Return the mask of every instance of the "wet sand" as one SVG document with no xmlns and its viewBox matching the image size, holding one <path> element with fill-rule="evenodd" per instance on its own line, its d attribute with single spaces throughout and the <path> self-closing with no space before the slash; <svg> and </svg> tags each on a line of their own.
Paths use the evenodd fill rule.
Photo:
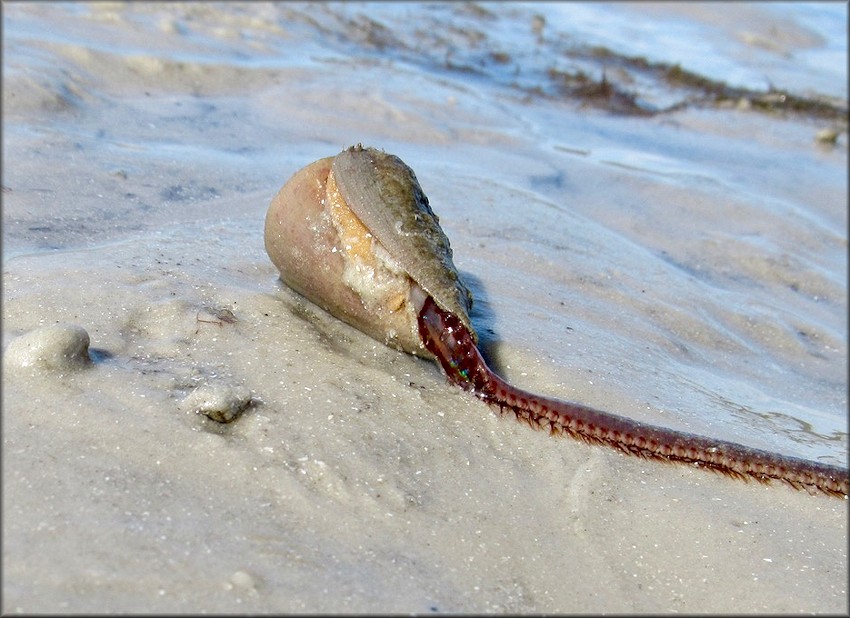
<svg viewBox="0 0 850 618">
<path fill-rule="evenodd" d="M 40 612 L 810 612 L 847 613 L 847 501 L 639 459 L 531 430 L 445 383 L 435 365 L 387 348 L 339 322 L 284 287 L 262 247 L 263 219 L 271 197 L 297 168 L 358 141 L 392 151 L 413 167 L 451 241 L 456 263 L 477 297 L 472 317 L 492 366 L 518 386 L 684 430 L 843 465 L 847 456 L 847 133 L 833 146 L 816 143 L 821 119 L 699 107 L 647 118 L 625 117 L 567 102 L 509 94 L 500 86 L 417 70 L 409 64 L 331 54 L 302 21 L 260 4 L 256 14 L 226 4 L 157 12 L 148 5 L 64 9 L 64 17 L 34 5 L 5 5 L 3 209 L 3 612 Z M 75 325 L 89 334 L 91 362 L 62 356 L 83 344 L 77 330 L 39 331 L 56 324 Z M 197 413 L 198 402 L 215 400 L 239 417 L 225 425 Z M 8 351 L 24 335 L 48 352 Z"/>
</svg>

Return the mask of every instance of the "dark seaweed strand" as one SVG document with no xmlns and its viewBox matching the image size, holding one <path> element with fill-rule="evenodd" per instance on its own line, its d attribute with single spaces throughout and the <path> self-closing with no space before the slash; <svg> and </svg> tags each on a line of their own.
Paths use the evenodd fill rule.
<svg viewBox="0 0 850 618">
<path fill-rule="evenodd" d="M 628 454 L 669 462 L 679 462 L 713 470 L 740 479 L 753 478 L 766 484 L 774 480 L 783 481 L 796 488 L 846 498 L 848 493 L 848 471 L 838 467 L 752 448 L 737 444 L 654 426 L 578 404 L 535 395 L 511 386 L 488 368 L 470 334 L 457 317 L 440 309 L 429 297 L 419 315 L 419 329 L 424 345 L 437 359 L 443 371 L 451 381 L 497 408 L 503 413 L 510 412 L 533 428 L 546 429 L 553 435 L 566 434 L 589 443 L 608 445 Z"/>
</svg>

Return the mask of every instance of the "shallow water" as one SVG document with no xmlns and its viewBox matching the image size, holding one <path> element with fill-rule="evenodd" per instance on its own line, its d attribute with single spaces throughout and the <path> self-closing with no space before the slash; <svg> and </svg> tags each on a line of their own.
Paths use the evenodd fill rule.
<svg viewBox="0 0 850 618">
<path fill-rule="evenodd" d="M 116 489 L 110 465 L 137 481 L 146 505 L 104 512 L 95 499 L 74 516 L 38 512 L 47 529 L 102 518 L 104 539 L 121 539 L 121 527 L 178 538 L 195 552 L 208 537 L 223 556 L 241 555 L 214 526 L 178 531 L 150 516 L 156 510 L 214 521 L 203 488 L 217 478 L 216 498 L 248 522 L 254 500 L 278 514 L 245 542 L 265 557 L 245 567 L 258 581 L 243 592 L 254 609 L 430 611 L 428 596 L 439 610 L 610 611 L 705 608 L 714 588 L 735 587 L 735 578 L 647 599 L 624 586 L 620 603 L 583 595 L 573 604 L 517 567 L 514 576 L 477 597 L 469 591 L 489 581 L 504 556 L 518 557 L 539 539 L 509 536 L 529 516 L 552 531 L 565 525 L 558 514 L 569 511 L 577 533 L 592 488 L 614 483 L 611 495 L 631 509 L 649 498 L 627 481 L 659 474 L 677 500 L 711 496 L 732 481 L 648 466 L 609 478 L 621 459 L 515 427 L 445 386 L 433 366 L 385 349 L 310 308 L 282 287 L 262 247 L 262 224 L 269 201 L 283 182 L 304 164 L 359 141 L 395 153 L 413 167 L 451 241 L 457 264 L 477 298 L 472 317 L 492 366 L 516 385 L 667 426 L 840 465 L 847 459 L 847 238 L 846 27 L 846 5 L 731 4 L 722 12 L 697 4 L 186 4 L 8 4 L 4 4 L 3 342 L 46 324 L 69 322 L 87 328 L 100 361 L 81 375 L 3 379 L 5 451 L 32 453 L 32 426 L 71 453 L 91 453 L 84 466 L 96 496 Z M 65 590 L 33 575 L 51 571 L 48 555 L 21 560 L 23 547 L 40 538 L 23 515 L 39 494 L 64 495 L 49 479 L 34 480 L 5 459 L 5 554 L 4 610 L 60 607 Z M 223 434 L 178 410 L 180 401 L 201 384 L 221 382 L 249 387 L 255 407 Z M 583 590 L 592 590 L 594 575 L 616 586 L 624 548 L 599 544 L 618 516 L 611 514 L 588 534 L 594 551 L 571 550 L 588 568 Z M 107 555 L 76 580 L 102 609 L 125 607 Z M 184 582 L 146 582 L 164 592 L 163 609 L 203 607 L 205 589 L 190 577 Z M 357 573 L 364 544 L 393 567 L 395 590 L 375 588 L 387 569 Z M 846 577 L 846 545 L 816 539 L 818 558 Z M 845 595 L 826 600 L 814 583 L 793 610 L 846 609 Z M 344 573 L 344 593 L 331 600 L 308 576 Z M 842 505 L 832 505 L 822 534 L 846 539 Z M 644 557 L 659 569 L 641 581 L 657 588 L 674 546 Z M 441 537 L 404 559 L 404 542 L 416 529 Z M 784 513 L 821 525 L 801 494 Z M 769 603 L 773 588 L 757 588 L 745 607 L 782 611 Z M 709 509 L 685 516 L 711 540 Z M 202 322 L 224 307 L 239 318 L 235 325 Z M 327 533 L 336 517 L 352 529 L 349 542 Z M 157 505 L 157 488 L 174 481 L 182 488 Z M 749 488 L 746 499 L 769 505 L 776 495 Z M 547 555 L 523 557 L 555 568 L 559 543 Z M 138 537 L 130 545 L 175 567 Z M 227 609 L 238 584 L 216 591 Z M 378 547 L 367 543 L 374 525 L 387 536 Z M 836 129 L 837 143 L 815 139 L 822 129 Z M 275 550 L 280 524 L 293 545 Z M 703 81 L 670 79 L 676 66 Z M 56 549 L 73 571 L 74 547 Z M 502 480 L 511 504 L 495 505 Z M 433 527 L 427 522 L 448 505 L 451 513 Z M 134 573 L 131 560 L 123 558 L 117 572 Z M 488 509 L 494 522 L 476 523 Z"/>
</svg>

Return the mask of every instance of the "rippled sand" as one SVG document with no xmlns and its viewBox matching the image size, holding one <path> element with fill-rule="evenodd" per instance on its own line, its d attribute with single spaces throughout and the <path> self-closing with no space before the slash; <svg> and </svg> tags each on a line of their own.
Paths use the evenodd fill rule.
<svg viewBox="0 0 850 618">
<path fill-rule="evenodd" d="M 494 367 L 517 385 L 664 425 L 842 465 L 847 458 L 847 125 L 834 146 L 815 139 L 834 119 L 814 114 L 763 113 L 743 105 L 693 105 L 663 115 L 615 114 L 567 96 L 535 95 L 491 68 L 475 74 L 452 62 L 413 65 L 415 27 L 391 35 L 380 23 L 405 24 L 403 3 L 374 16 L 341 6 L 189 4 L 166 12 L 152 4 L 44 5 L 6 3 L 4 12 L 3 305 L 3 612 L 81 612 L 847 612 L 847 502 L 651 462 L 532 431 L 446 384 L 434 365 L 388 349 L 333 319 L 282 286 L 262 247 L 263 216 L 274 193 L 297 168 L 358 141 L 385 149 L 412 166 L 451 240 L 456 262 L 477 298 L 472 318 Z M 465 4 L 466 28 L 448 41 L 468 65 L 484 43 L 465 39 L 475 28 L 493 37 L 520 17 L 534 36 L 533 9 L 486 15 Z M 797 24 L 782 41 L 784 53 L 814 45 Z M 224 425 L 195 412 L 206 404 L 239 418 Z M 70 324 L 88 333 L 90 361 L 80 358 L 81 332 L 39 328 Z M 422 21 L 452 23 L 437 11 Z"/>
</svg>

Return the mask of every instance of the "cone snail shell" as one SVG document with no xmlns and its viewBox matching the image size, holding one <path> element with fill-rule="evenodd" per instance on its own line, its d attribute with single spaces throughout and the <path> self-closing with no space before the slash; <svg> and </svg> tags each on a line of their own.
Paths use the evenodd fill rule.
<svg viewBox="0 0 850 618">
<path fill-rule="evenodd" d="M 265 248 L 286 284 L 333 315 L 387 345 L 427 358 L 434 357 L 424 346 L 418 331 L 417 318 L 426 297 L 430 296 L 441 309 L 457 316 L 475 337 L 469 318 L 473 298 L 460 278 L 452 260 L 450 244 L 412 170 L 397 157 L 378 150 L 356 145 L 333 157 L 323 158 L 296 172 L 273 199 L 265 220 Z"/>
</svg>

